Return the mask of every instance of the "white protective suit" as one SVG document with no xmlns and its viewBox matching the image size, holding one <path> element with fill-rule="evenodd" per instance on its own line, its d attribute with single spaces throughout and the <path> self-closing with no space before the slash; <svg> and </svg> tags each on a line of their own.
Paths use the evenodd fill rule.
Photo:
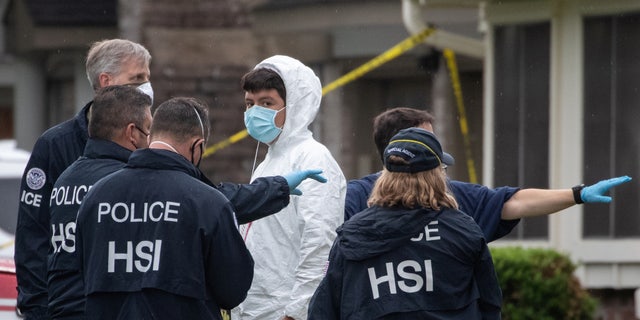
<svg viewBox="0 0 640 320">
<path fill-rule="evenodd" d="M 321 183 L 311 179 L 306 180 L 297 188 L 304 193 L 300 196 L 291 196 L 291 203 L 278 213 L 242 226 L 240 230 L 255 261 L 254 278 L 246 300 L 232 312 L 232 319 L 280 320 L 287 315 L 297 320 L 307 318 L 308 303 L 325 274 L 328 254 L 336 236 L 335 229 L 343 223 L 346 180 L 340 168 L 328 149 L 312 137 L 312 133 L 308 128 L 319 110 L 322 95 L 320 82 L 311 69 L 295 59 L 285 56 L 273 56 L 258 64 L 255 68 L 268 68 L 277 72 L 284 81 L 286 92 L 286 117 L 283 129 L 276 141 L 270 145 L 264 161 L 255 169 L 252 179 L 306 169 L 322 169 L 327 182 Z"/>
</svg>

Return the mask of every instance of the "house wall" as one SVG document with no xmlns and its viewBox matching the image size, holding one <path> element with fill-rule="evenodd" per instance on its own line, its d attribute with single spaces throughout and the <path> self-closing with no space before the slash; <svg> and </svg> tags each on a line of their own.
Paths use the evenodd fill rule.
<svg viewBox="0 0 640 320">
<path fill-rule="evenodd" d="M 494 70 L 500 61 L 494 61 L 492 28 L 497 25 L 522 24 L 548 21 L 551 25 L 550 75 L 549 144 L 549 188 L 566 188 L 583 181 L 584 160 L 583 125 L 584 93 L 583 89 L 584 77 L 583 46 L 585 37 L 590 36 L 583 33 L 583 18 L 593 15 L 608 15 L 627 12 L 639 12 L 640 3 L 629 1 L 589 1 L 568 0 L 564 1 L 488 1 L 484 9 L 487 27 L 487 59 L 485 63 L 485 119 L 494 119 Z M 598 319 L 633 319 L 634 298 L 633 291 L 640 286 L 640 251 L 635 249 L 640 247 L 639 237 L 621 238 L 611 237 L 585 239 L 582 234 L 583 210 L 586 206 L 574 206 L 549 217 L 549 239 L 540 241 L 500 241 L 499 245 L 516 245 L 549 247 L 569 254 L 579 267 L 576 273 L 583 285 L 591 290 L 601 301 Z M 499 165 L 493 162 L 494 154 L 498 152 L 493 140 L 495 125 L 488 120 L 484 126 L 485 147 L 484 160 L 484 184 L 493 185 L 493 168 Z"/>
<path fill-rule="evenodd" d="M 152 52 L 151 77 L 155 93 L 155 106 L 171 97 L 182 96 L 191 96 L 200 99 L 209 106 L 210 118 L 212 129 L 209 146 L 226 138 L 243 129 L 244 95 L 238 83 L 242 75 L 250 70 L 263 56 L 258 49 L 250 28 L 248 1 L 223 2 L 219 1 L 157 1 L 141 1 L 140 41 Z M 254 139 L 245 139 L 204 159 L 201 164 L 202 168 L 214 182 L 225 181 L 244 183 L 249 181 L 256 144 Z M 263 144 L 262 155 L 266 148 Z"/>
</svg>

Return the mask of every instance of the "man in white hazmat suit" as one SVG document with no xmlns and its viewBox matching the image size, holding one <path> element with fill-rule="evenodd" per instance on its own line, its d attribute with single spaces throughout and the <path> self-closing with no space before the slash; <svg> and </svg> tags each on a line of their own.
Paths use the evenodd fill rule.
<svg viewBox="0 0 640 320">
<path fill-rule="evenodd" d="M 252 138 L 268 145 L 269 149 L 263 162 L 258 165 L 251 179 L 288 171 L 312 168 L 322 169 L 328 183 L 304 182 L 298 186 L 301 195 L 292 197 L 290 204 L 278 213 L 242 226 L 240 231 L 255 261 L 254 279 L 245 301 L 232 312 L 232 320 L 247 319 L 274 320 L 306 319 L 308 305 L 315 290 L 324 276 L 329 251 L 336 235 L 334 230 L 343 223 L 343 218 L 346 183 L 343 173 L 327 148 L 313 138 L 312 133 L 308 128 L 319 110 L 322 95 L 320 81 L 313 71 L 296 59 L 285 56 L 273 56 L 263 61 L 242 78 L 242 86 L 245 92 L 245 124 Z"/>
</svg>

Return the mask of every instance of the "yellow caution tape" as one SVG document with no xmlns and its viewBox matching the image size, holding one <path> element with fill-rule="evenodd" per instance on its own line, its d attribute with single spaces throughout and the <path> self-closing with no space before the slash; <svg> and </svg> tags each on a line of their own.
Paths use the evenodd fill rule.
<svg viewBox="0 0 640 320">
<path fill-rule="evenodd" d="M 478 183 L 475 167 L 475 164 L 472 156 L 471 145 L 469 135 L 468 124 L 463 99 L 457 66 L 454 52 L 449 49 L 445 49 L 443 54 L 446 59 L 449 70 L 457 106 L 458 113 L 460 120 L 459 119 L 460 128 L 462 133 L 465 150 L 466 160 L 469 176 L 469 182 L 474 183 Z"/>
<path fill-rule="evenodd" d="M 369 61 L 341 77 L 323 88 L 322 93 L 324 95 L 329 92 L 348 83 L 353 81 L 358 78 L 389 61 L 394 59 L 422 42 L 436 30 L 432 28 L 428 28 L 406 39 Z"/>
<path fill-rule="evenodd" d="M 394 59 L 422 42 L 436 30 L 432 28 L 428 28 L 406 39 L 381 54 L 355 69 L 329 84 L 322 89 L 322 95 L 323 95 L 359 78 L 360 77 L 378 67 Z M 203 157 L 209 156 L 217 151 L 241 140 L 247 137 L 248 134 L 246 129 L 233 135 L 229 138 L 213 145 L 207 148 L 203 154 Z"/>
<path fill-rule="evenodd" d="M 203 154 L 203 157 L 206 157 L 221 149 L 226 147 L 243 139 L 247 137 L 249 132 L 245 129 L 243 130 L 232 135 L 232 136 L 225 140 L 219 142 L 207 148 Z"/>
</svg>

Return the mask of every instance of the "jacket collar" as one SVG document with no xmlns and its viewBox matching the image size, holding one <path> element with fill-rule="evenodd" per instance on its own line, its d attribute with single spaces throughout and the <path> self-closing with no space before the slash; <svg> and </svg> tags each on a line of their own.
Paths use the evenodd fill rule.
<svg viewBox="0 0 640 320">
<path fill-rule="evenodd" d="M 88 130 L 88 114 L 93 101 L 89 101 L 75 116 L 74 119 L 75 125 L 76 125 L 81 136 L 81 139 L 85 142 L 89 139 Z"/>
<path fill-rule="evenodd" d="M 150 149 L 140 149 L 133 152 L 129 158 L 126 168 L 143 168 L 159 170 L 167 170 L 180 171 L 200 180 L 202 179 L 202 175 L 201 171 L 181 155 L 169 150 L 155 149 L 148 148 Z"/>
<path fill-rule="evenodd" d="M 131 150 L 125 148 L 114 142 L 108 140 L 96 139 L 89 138 L 85 147 L 83 155 L 85 157 L 95 159 L 114 159 L 123 162 L 127 162 L 128 159 L 132 152 Z"/>
</svg>

